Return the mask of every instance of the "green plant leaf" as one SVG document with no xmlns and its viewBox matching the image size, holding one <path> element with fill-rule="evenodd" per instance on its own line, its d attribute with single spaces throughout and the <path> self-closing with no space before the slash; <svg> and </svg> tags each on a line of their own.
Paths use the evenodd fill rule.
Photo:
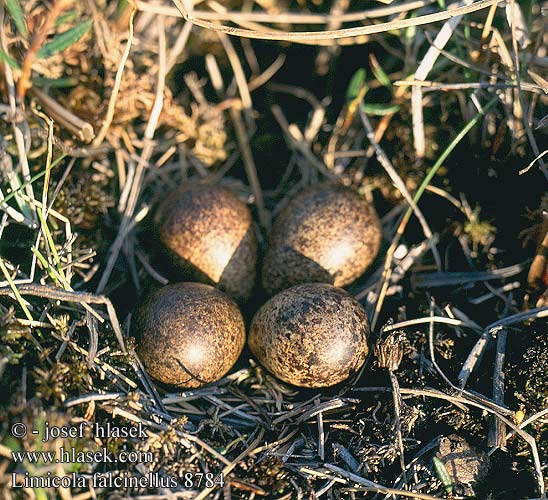
<svg viewBox="0 0 548 500">
<path fill-rule="evenodd" d="M 17 451 L 21 450 L 21 445 L 19 441 L 12 436 L 8 434 L 4 439 L 2 443 L 5 447 L 9 448 L 12 451 Z"/>
<path fill-rule="evenodd" d="M 535 4 L 535 0 L 521 0 L 518 2 L 521 6 L 523 11 L 524 16 L 528 26 L 530 27 L 532 18 L 533 10 L 533 8 Z"/>
<path fill-rule="evenodd" d="M 78 83 L 78 79 L 70 77 L 65 77 L 54 79 L 37 76 L 32 79 L 32 83 L 40 87 L 61 88 L 75 87 Z"/>
<path fill-rule="evenodd" d="M 127 0 L 118 0 L 117 6 L 116 9 L 116 18 L 119 19 L 130 5 L 129 1 Z"/>
<path fill-rule="evenodd" d="M 382 67 L 379 63 L 376 58 L 370 58 L 372 72 L 376 79 L 385 87 L 390 88 L 392 87 L 392 83 L 390 79 Z"/>
<path fill-rule="evenodd" d="M 0 47 L 0 59 L 1 61 L 6 63 L 13 69 L 20 69 L 20 67 L 16 60 L 14 59 L 2 49 Z"/>
<path fill-rule="evenodd" d="M 54 38 L 52 41 L 46 44 L 39 50 L 37 55 L 38 59 L 48 58 L 49 57 L 68 48 L 82 38 L 91 27 L 93 23 L 93 19 L 90 19 L 68 30 Z"/>
<path fill-rule="evenodd" d="M 378 116 L 383 116 L 393 114 L 399 111 L 400 107 L 399 105 L 379 104 L 368 104 L 364 103 L 362 106 L 367 115 Z"/>
<path fill-rule="evenodd" d="M 36 500 L 49 500 L 48 497 L 48 495 L 44 489 L 37 488 L 33 488 L 36 498 Z"/>
<path fill-rule="evenodd" d="M 59 157 L 54 160 L 49 167 L 41 171 L 36 174 L 30 179 L 21 184 L 17 189 L 13 191 L 6 195 L 2 201 L 3 203 L 7 203 L 9 201 L 13 198 L 17 196 L 18 193 L 28 185 L 33 184 L 37 180 L 44 176 L 47 172 L 59 164 L 67 155 L 66 153 L 62 153 Z"/>
<path fill-rule="evenodd" d="M 352 77 L 348 86 L 346 94 L 346 100 L 347 104 L 353 101 L 359 96 L 360 92 L 365 85 L 366 77 L 366 73 L 365 69 L 361 68 L 356 71 L 356 72 Z"/>
<path fill-rule="evenodd" d="M 405 29 L 405 39 L 408 41 L 412 41 L 414 38 L 417 31 L 417 26 L 409 26 L 409 27 Z M 415 12 L 412 12 L 409 17 L 411 20 L 411 18 L 415 18 L 416 16 Z"/>
<path fill-rule="evenodd" d="M 453 487 L 451 478 L 447 470 L 443 461 L 436 457 L 433 457 L 433 463 L 436 474 L 442 483 L 447 494 L 452 494 Z"/>
<path fill-rule="evenodd" d="M 26 25 L 23 11 L 19 0 L 4 0 L 5 5 L 16 26 L 17 29 L 22 36 L 26 39 L 28 35 L 28 31 Z"/>
<path fill-rule="evenodd" d="M 78 13 L 76 9 L 74 9 L 62 15 L 57 18 L 55 22 L 55 27 L 59 27 L 68 22 L 70 22 L 76 19 L 78 15 Z"/>
</svg>

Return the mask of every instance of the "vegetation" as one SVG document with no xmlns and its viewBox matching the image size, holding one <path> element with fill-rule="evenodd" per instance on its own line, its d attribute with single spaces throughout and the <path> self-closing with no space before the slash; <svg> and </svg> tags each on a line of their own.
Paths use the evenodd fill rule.
<svg viewBox="0 0 548 500">
<path fill-rule="evenodd" d="M 132 0 L 4 0 L 0 6 L 0 497 L 7 499 L 139 499 L 460 498 L 467 495 L 502 500 L 544 498 L 548 452 L 547 331 L 546 224 L 547 211 L 548 39 L 545 3 L 527 0 L 446 2 L 441 0 L 351 2 L 347 0 L 144 1 Z M 350 186 L 375 204 L 382 219 L 384 242 L 372 269 L 347 288 L 367 309 L 373 332 L 369 359 L 360 374 L 329 390 L 298 390 L 271 377 L 245 350 L 235 368 L 223 380 L 198 390 L 178 391 L 151 382 L 135 354 L 130 331 L 132 308 L 141 297 L 171 280 L 170 270 L 155 240 L 151 213 L 167 191 L 194 178 L 226 185 L 251 206 L 262 250 L 273 218 L 291 194 L 326 177 Z M 129 462 L 58 463 L 15 461 L 14 451 L 58 451 L 62 448 L 145 454 Z M 75 426 L 83 422 L 122 427 L 142 425 L 147 437 L 65 436 L 43 442 L 47 426 Z M 452 469 L 442 446 L 452 434 L 468 456 L 487 465 L 480 473 Z M 43 488 L 25 484 L 25 477 L 69 476 L 76 472 L 87 484 Z M 99 475 L 150 479 L 142 486 L 91 484 Z M 259 289 L 242 310 L 248 322 L 266 297 Z M 175 496 L 157 482 L 170 476 L 178 479 Z M 39 433 L 13 434 L 18 422 Z"/>
</svg>

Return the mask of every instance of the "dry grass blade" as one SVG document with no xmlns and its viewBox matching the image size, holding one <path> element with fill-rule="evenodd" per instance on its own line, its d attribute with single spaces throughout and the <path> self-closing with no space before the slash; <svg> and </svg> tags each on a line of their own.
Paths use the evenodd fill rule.
<svg viewBox="0 0 548 500">
<path fill-rule="evenodd" d="M 107 264 L 97 288 L 97 293 L 101 293 L 106 287 L 122 246 L 131 228 L 131 224 L 141 191 L 145 168 L 154 148 L 154 144 L 152 142 L 164 101 L 164 93 L 166 73 L 166 43 L 164 23 L 164 18 L 160 16 L 157 20 L 158 31 L 159 59 L 158 84 L 155 99 L 144 134 L 144 146 L 138 161 L 135 174 L 132 180 L 131 188 L 129 192 L 128 200 L 119 229 L 117 237 L 111 247 L 109 258 Z M 128 42 L 127 49 L 128 51 L 130 46 Z"/>
<path fill-rule="evenodd" d="M 107 308 L 107 312 L 114 331 L 120 346 L 123 352 L 127 352 L 121 328 L 111 301 L 106 297 L 98 295 L 82 292 L 65 291 L 58 288 L 36 285 L 21 285 L 17 287 L 19 293 L 23 295 L 29 295 L 51 299 L 78 303 L 83 305 L 94 304 L 104 304 Z M 0 288 L 0 295 L 8 295 L 11 291 L 6 288 Z"/>
<path fill-rule="evenodd" d="M 229 35 L 266 40 L 289 41 L 300 43 L 333 40 L 350 37 L 357 37 L 417 26 L 442 21 L 474 12 L 488 8 L 494 3 L 500 4 L 500 0 L 481 0 L 470 5 L 440 12 L 403 20 L 380 23 L 376 25 L 353 28 L 348 28 L 331 31 L 317 32 L 279 32 L 267 31 L 261 32 L 254 30 L 236 28 L 199 19 L 194 17 L 193 10 L 188 8 L 182 0 L 172 0 L 186 20 L 204 28 L 225 33 Z"/>
<path fill-rule="evenodd" d="M 134 19 L 135 10 L 132 8 L 129 21 L 129 32 L 126 46 L 119 64 L 116 74 L 114 86 L 112 90 L 107 111 L 107 114 L 99 131 L 93 143 L 94 147 L 100 145 L 104 140 L 114 117 L 116 101 L 120 88 L 124 69 L 129 56 L 133 39 L 134 31 L 133 21 Z"/>
<path fill-rule="evenodd" d="M 341 22 L 357 22 L 375 18 L 388 16 L 410 11 L 432 4 L 436 0 L 413 0 L 391 5 L 363 10 L 358 12 L 321 14 L 303 13 L 277 13 L 235 11 L 215 12 L 193 10 L 193 14 L 200 19 L 215 21 L 249 21 L 286 24 L 329 24 L 334 21 Z M 179 9 L 149 2 L 137 1 L 137 8 L 144 12 L 152 12 L 168 16 L 183 17 Z"/>
</svg>

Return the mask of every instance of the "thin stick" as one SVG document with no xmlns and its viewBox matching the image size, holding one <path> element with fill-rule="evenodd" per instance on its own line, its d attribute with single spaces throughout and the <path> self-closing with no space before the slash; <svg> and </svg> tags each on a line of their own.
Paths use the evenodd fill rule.
<svg viewBox="0 0 548 500">
<path fill-rule="evenodd" d="M 260 221 L 264 228 L 270 228 L 270 219 L 265 207 L 262 191 L 258 177 L 257 170 L 251 149 L 249 145 L 249 140 L 245 126 L 239 111 L 231 106 L 230 112 L 237 138 L 241 151 L 247 177 L 253 190 L 255 201 Z"/>
<path fill-rule="evenodd" d="M 429 352 L 431 361 L 433 366 L 438 373 L 441 377 L 450 387 L 455 387 L 450 380 L 441 369 L 438 364 L 436 360 L 435 354 L 434 339 L 434 324 L 432 321 L 429 326 L 429 336 L 428 334 L 429 342 Z M 430 301 L 430 317 L 433 317 L 434 311 L 435 301 L 433 296 Z"/>
<path fill-rule="evenodd" d="M 244 111 L 248 128 L 253 131 L 255 127 L 253 116 L 253 105 L 247 81 L 241 63 L 234 47 L 229 37 L 222 33 L 217 33 L 220 40 L 231 65 Z"/>
<path fill-rule="evenodd" d="M 74 135 L 81 141 L 88 143 L 95 137 L 92 125 L 86 121 L 73 114 L 70 110 L 56 102 L 56 101 L 44 92 L 33 86 L 31 93 L 36 96 L 46 113 L 59 123 L 59 125 L 65 128 Z"/>
<path fill-rule="evenodd" d="M 180 32 L 176 40 L 167 56 L 166 69 L 166 73 L 169 73 L 175 64 L 179 56 L 183 51 L 186 46 L 189 37 L 192 30 L 192 24 L 187 22 L 186 22 Z"/>
</svg>

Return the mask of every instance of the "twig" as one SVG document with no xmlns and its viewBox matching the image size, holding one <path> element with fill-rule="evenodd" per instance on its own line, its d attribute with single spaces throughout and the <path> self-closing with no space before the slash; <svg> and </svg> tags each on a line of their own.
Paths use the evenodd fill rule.
<svg viewBox="0 0 548 500">
<path fill-rule="evenodd" d="M 406 80 L 404 81 L 398 81 L 394 82 L 394 86 L 401 87 L 401 86 L 406 87 L 410 86 L 415 87 L 421 87 L 425 92 L 441 90 L 444 91 L 478 89 L 508 89 L 517 88 L 516 84 L 508 83 L 480 82 L 454 83 L 441 83 L 433 81 Z M 539 94 L 543 93 L 542 89 L 537 85 L 524 83 L 521 89 Z"/>
<path fill-rule="evenodd" d="M 440 287 L 460 285 L 481 281 L 498 280 L 505 279 L 516 275 L 524 271 L 525 265 L 520 263 L 503 268 L 496 269 L 492 271 L 478 272 L 449 272 L 427 273 L 418 273 L 413 276 L 413 285 L 418 288 L 425 288 Z"/>
<path fill-rule="evenodd" d="M 434 339 L 434 322 L 431 322 L 429 326 L 429 332 L 428 336 L 429 342 L 429 349 L 430 359 L 434 368 L 441 377 L 450 387 L 455 387 L 450 380 L 441 369 L 438 364 L 436 360 L 435 354 Z M 430 317 L 433 317 L 434 313 L 434 309 L 435 303 L 434 297 L 431 297 L 429 306 L 430 310 Z"/>
<path fill-rule="evenodd" d="M 166 73 L 169 73 L 173 67 L 176 63 L 179 56 L 183 51 L 186 46 L 187 42 L 192 30 L 192 24 L 187 22 L 186 22 L 180 32 L 175 42 L 172 47 L 167 56 L 166 69 Z"/>
<path fill-rule="evenodd" d="M 242 157 L 247 176 L 253 191 L 255 202 L 258 212 L 260 221 L 264 228 L 270 228 L 270 219 L 265 207 L 261 188 L 257 173 L 257 170 L 251 149 L 249 145 L 249 138 L 239 111 L 231 106 L 230 112 L 239 145 L 242 153 Z"/>
<path fill-rule="evenodd" d="M 247 82 L 241 63 L 230 38 L 222 33 L 217 33 L 223 47 L 231 65 L 245 115 L 247 128 L 251 131 L 250 135 L 253 135 L 255 127 L 253 116 L 253 106 L 249 89 Z M 232 94 L 229 90 L 229 95 L 232 96 Z"/>
<path fill-rule="evenodd" d="M 318 432 L 318 454 L 322 462 L 325 458 L 325 438 L 323 420 L 323 413 L 319 412 L 317 416 Z M 318 397 L 314 402 L 316 405 L 320 405 L 320 400 Z"/>
<path fill-rule="evenodd" d="M 405 483 L 407 482 L 407 478 L 405 460 L 405 451 L 401 427 L 401 407 L 402 403 L 401 398 L 401 394 L 397 377 L 390 368 L 388 372 L 392 388 L 392 392 L 394 407 L 394 416 L 396 429 L 396 433 L 400 464 Z"/>
<path fill-rule="evenodd" d="M 44 92 L 35 87 L 31 91 L 32 94 L 36 96 L 44 110 L 57 122 L 73 134 L 80 140 L 88 144 L 95 136 L 93 128 L 91 124 L 80 118 L 58 103 Z"/>
</svg>

